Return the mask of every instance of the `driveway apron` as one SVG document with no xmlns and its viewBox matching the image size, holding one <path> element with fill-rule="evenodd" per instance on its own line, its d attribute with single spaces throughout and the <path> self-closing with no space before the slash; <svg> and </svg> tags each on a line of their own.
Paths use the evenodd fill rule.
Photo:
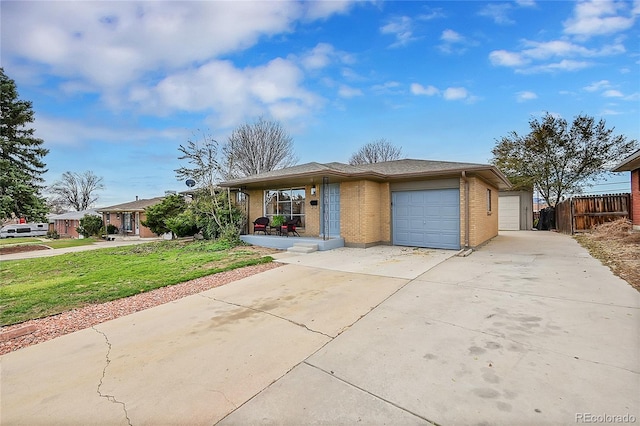
<svg viewBox="0 0 640 426">
<path fill-rule="evenodd" d="M 452 425 L 557 425 L 583 423 L 631 423 L 640 422 L 640 294 L 593 258 L 570 237 L 550 232 L 506 232 L 468 257 L 452 257 L 411 281 L 370 313 L 279 380 L 221 422 L 225 425 L 265 424 L 427 424 Z"/>
<path fill-rule="evenodd" d="M 594 259 L 570 237 L 549 232 L 507 232 L 467 257 L 452 257 L 456 252 L 392 247 L 336 250 L 280 259 L 288 265 L 164 305 L 121 318 L 1 357 L 0 424 L 206 424 L 243 425 L 362 424 L 521 425 L 589 423 L 599 419 L 609 423 L 640 422 L 640 294 Z"/>
</svg>

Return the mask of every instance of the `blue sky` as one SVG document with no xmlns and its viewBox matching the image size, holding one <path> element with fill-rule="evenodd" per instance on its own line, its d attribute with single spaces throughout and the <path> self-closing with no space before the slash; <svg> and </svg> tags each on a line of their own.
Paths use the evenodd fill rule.
<svg viewBox="0 0 640 426">
<path fill-rule="evenodd" d="M 205 133 L 223 144 L 234 127 L 262 116 L 280 121 L 292 136 L 299 163 L 345 161 L 363 144 L 382 138 L 402 148 L 404 157 L 435 160 L 488 163 L 496 140 L 510 132 L 529 133 L 528 121 L 549 111 L 570 121 L 581 113 L 605 119 L 608 126 L 631 139 L 640 139 L 640 1 L 520 1 L 498 2 L 464 1 L 426 2 L 419 1 L 203 2 L 59 1 L 1 1 L 1 62 L 6 74 L 16 82 L 21 99 L 33 101 L 36 134 L 48 147 L 46 183 L 54 183 L 65 171 L 82 172 L 89 169 L 104 179 L 105 189 L 99 192 L 98 207 L 162 195 L 165 190 L 185 190 L 186 186 L 176 179 L 174 170 L 180 166 L 178 146 Z M 626 173 L 587 191 L 617 192 L 630 190 Z"/>
</svg>

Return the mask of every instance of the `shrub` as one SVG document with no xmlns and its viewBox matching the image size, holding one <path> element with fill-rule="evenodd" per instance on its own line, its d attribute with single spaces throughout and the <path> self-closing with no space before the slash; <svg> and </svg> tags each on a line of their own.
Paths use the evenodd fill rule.
<svg viewBox="0 0 640 426">
<path fill-rule="evenodd" d="M 102 234 L 103 227 L 102 218 L 98 216 L 92 215 L 85 215 L 80 221 L 80 226 L 76 229 L 78 233 L 84 236 L 84 237 L 99 236 Z"/>
</svg>

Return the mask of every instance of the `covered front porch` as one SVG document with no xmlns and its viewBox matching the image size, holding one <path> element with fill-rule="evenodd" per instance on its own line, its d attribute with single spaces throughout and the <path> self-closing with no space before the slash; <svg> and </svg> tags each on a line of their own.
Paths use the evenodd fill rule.
<svg viewBox="0 0 640 426">
<path fill-rule="evenodd" d="M 297 244 L 302 245 L 313 244 L 317 245 L 319 251 L 323 251 L 330 250 L 341 247 L 344 247 L 344 239 L 340 237 L 332 237 L 325 240 L 319 237 L 278 236 L 276 235 L 263 235 L 249 234 L 240 236 L 241 240 L 249 244 L 264 247 L 286 250 Z"/>
</svg>

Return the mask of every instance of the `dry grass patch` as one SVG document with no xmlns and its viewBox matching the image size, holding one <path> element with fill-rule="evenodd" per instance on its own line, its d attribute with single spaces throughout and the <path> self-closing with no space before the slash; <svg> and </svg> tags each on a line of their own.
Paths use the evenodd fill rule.
<svg viewBox="0 0 640 426">
<path fill-rule="evenodd" d="M 600 260 L 603 264 L 607 266 L 618 276 L 625 280 L 640 292 L 640 232 L 633 231 L 631 222 L 625 219 L 621 219 L 616 221 L 606 223 L 598 226 L 592 232 L 581 234 L 575 236 L 576 240 L 583 246 L 588 249 L 592 256 Z"/>
</svg>

